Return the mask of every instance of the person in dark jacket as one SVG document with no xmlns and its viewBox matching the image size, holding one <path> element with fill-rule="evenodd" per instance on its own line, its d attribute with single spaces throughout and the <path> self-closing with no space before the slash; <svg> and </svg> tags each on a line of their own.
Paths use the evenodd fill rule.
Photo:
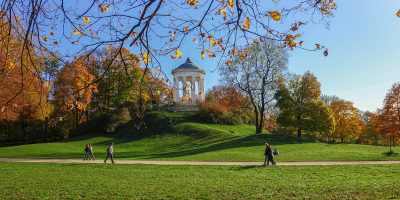
<svg viewBox="0 0 400 200">
<path fill-rule="evenodd" d="M 265 144 L 266 146 L 265 152 L 264 154 L 265 156 L 265 160 L 263 165 L 266 166 L 264 165 L 269 165 L 269 163 L 270 161 L 272 165 L 276 165 L 275 160 L 274 162 L 274 157 L 271 145 L 267 143 Z"/>
<path fill-rule="evenodd" d="M 87 144 L 84 150 L 85 154 L 85 158 L 84 156 L 83 160 L 88 160 L 89 159 L 90 161 L 90 149 L 89 144 Z"/>
<path fill-rule="evenodd" d="M 105 164 L 107 160 L 110 156 L 112 163 L 113 164 L 114 164 L 113 155 L 113 147 L 114 143 L 110 143 L 108 146 L 106 152 L 107 150 L 107 156 L 104 161 Z"/>
</svg>

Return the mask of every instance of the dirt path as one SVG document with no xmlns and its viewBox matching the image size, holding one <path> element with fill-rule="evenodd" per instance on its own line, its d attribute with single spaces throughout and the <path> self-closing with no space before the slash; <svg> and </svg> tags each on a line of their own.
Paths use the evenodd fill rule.
<svg viewBox="0 0 400 200">
<path fill-rule="evenodd" d="M 140 164 L 163 165 L 196 165 L 209 166 L 207 165 L 216 166 L 260 166 L 264 163 L 260 162 L 212 162 L 190 161 L 167 161 L 145 160 L 116 160 L 115 163 L 118 164 Z M 353 165 L 376 164 L 400 164 L 400 161 L 326 161 L 321 161 L 319 162 L 278 162 L 277 165 L 282 166 L 312 166 L 335 165 Z M 103 160 L 88 161 L 84 161 L 79 159 L 36 159 L 14 158 L 0 158 L 0 162 L 16 162 L 39 163 L 95 163 L 100 164 L 104 163 Z M 107 162 L 110 163 L 110 161 Z"/>
</svg>

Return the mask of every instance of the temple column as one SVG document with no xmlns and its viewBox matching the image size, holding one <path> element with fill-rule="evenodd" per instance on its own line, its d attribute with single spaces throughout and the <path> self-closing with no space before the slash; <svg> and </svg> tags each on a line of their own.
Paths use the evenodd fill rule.
<svg viewBox="0 0 400 200">
<path fill-rule="evenodd" d="M 203 101 L 205 96 L 204 91 L 204 79 L 205 78 L 201 77 L 199 83 L 199 94 L 202 94 L 198 96 L 200 97 L 199 98 Z"/>
<path fill-rule="evenodd" d="M 195 81 L 194 77 L 191 77 L 191 96 L 192 102 L 196 102 L 195 91 Z"/>
<path fill-rule="evenodd" d="M 178 98 L 179 93 L 178 95 L 179 89 L 179 81 L 175 78 L 173 78 L 173 89 L 172 87 L 173 91 L 172 90 L 173 99 L 176 103 Z"/>
<path fill-rule="evenodd" d="M 177 102 L 181 102 L 182 98 L 184 94 L 184 91 L 183 93 L 182 91 L 182 96 L 179 95 L 181 89 L 183 91 L 184 85 L 183 77 L 179 77 L 178 80 L 178 89 L 177 98 Z M 180 82 L 182 81 L 182 88 L 180 88 L 179 83 Z"/>
</svg>

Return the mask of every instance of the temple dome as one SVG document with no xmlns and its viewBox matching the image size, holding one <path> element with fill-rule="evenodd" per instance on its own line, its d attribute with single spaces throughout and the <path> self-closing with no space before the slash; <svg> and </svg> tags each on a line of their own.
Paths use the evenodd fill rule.
<svg viewBox="0 0 400 200">
<path fill-rule="evenodd" d="M 190 71 L 199 72 L 203 74 L 205 74 L 204 70 L 199 67 L 193 63 L 192 62 L 190 59 L 191 58 L 187 58 L 186 62 L 178 66 L 178 67 L 173 70 L 172 69 L 172 74 L 173 74 L 178 71 Z"/>
</svg>

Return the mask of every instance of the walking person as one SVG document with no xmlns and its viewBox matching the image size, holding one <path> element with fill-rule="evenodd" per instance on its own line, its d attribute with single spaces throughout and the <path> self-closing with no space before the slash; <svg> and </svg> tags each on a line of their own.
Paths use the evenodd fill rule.
<svg viewBox="0 0 400 200">
<path fill-rule="evenodd" d="M 265 144 L 266 146 L 265 152 L 264 154 L 265 156 L 265 160 L 263 165 L 266 166 L 264 165 L 269 165 L 269 163 L 270 161 L 272 165 L 276 165 L 275 160 L 274 162 L 274 157 L 271 145 L 267 143 Z"/>
<path fill-rule="evenodd" d="M 95 159 L 93 152 L 93 145 L 91 144 L 89 144 L 89 160 L 91 156 L 92 160 L 96 160 Z"/>
<path fill-rule="evenodd" d="M 112 163 L 113 164 L 114 164 L 113 155 L 113 143 L 110 143 L 107 148 L 107 156 L 104 161 L 105 164 L 107 160 L 110 156 Z"/>
<path fill-rule="evenodd" d="M 87 160 L 90 159 L 89 153 L 90 149 L 89 150 L 89 145 L 88 143 L 85 147 L 84 151 L 85 153 L 85 158 L 84 156 L 83 160 Z"/>
</svg>

